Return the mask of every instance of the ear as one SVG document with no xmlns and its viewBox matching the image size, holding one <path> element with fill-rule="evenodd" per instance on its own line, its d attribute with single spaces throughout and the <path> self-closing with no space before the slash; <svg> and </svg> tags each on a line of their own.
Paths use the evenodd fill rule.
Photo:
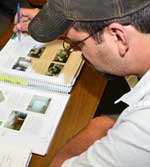
<svg viewBox="0 0 150 167">
<path fill-rule="evenodd" d="M 124 26 L 118 23 L 113 23 L 108 26 L 108 31 L 110 34 L 114 36 L 117 41 L 118 50 L 121 57 L 124 57 L 129 48 L 129 46 L 127 32 Z"/>
</svg>

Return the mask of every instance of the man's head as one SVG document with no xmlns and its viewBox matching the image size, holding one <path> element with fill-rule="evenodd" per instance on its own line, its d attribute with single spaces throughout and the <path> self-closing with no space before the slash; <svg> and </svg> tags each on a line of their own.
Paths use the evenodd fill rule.
<svg viewBox="0 0 150 167">
<path fill-rule="evenodd" d="M 137 56 L 139 40 L 143 39 L 144 33 L 150 33 L 150 26 L 149 22 L 150 18 L 150 0 L 118 0 L 95 0 L 91 1 L 83 0 L 49 0 L 48 2 L 37 16 L 33 20 L 29 27 L 29 31 L 34 38 L 39 41 L 44 42 L 50 41 L 67 32 L 67 37 L 73 41 L 77 42 L 87 38 L 84 42 L 81 49 L 85 57 L 90 63 L 94 65 L 97 70 L 102 72 L 109 73 L 117 75 L 127 75 L 131 73 L 141 75 L 145 72 L 150 64 L 146 64 L 141 70 L 141 66 L 135 62 L 138 57 L 134 57 Z M 145 54 L 141 50 L 140 51 L 141 54 Z M 136 47 L 137 51 L 134 51 Z M 132 57 L 128 56 L 132 54 Z M 90 36 L 90 38 L 86 37 Z"/>
</svg>

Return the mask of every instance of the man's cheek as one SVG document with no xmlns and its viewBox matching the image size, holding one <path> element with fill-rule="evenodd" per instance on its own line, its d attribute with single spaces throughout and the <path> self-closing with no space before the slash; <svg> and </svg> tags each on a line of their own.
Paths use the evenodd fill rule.
<svg viewBox="0 0 150 167">
<path fill-rule="evenodd" d="M 90 58 L 91 60 L 92 56 L 89 50 L 85 49 L 82 49 L 82 52 L 85 58 L 89 60 Z"/>
</svg>

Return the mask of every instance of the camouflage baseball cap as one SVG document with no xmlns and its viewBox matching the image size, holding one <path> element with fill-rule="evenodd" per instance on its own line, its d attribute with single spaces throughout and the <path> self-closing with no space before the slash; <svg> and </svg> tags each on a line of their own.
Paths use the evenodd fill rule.
<svg viewBox="0 0 150 167">
<path fill-rule="evenodd" d="M 101 21 L 115 19 L 120 18 L 131 15 L 132 14 L 150 5 L 150 1 L 148 0 L 48 0 L 47 2 L 40 11 L 33 19 L 29 25 L 29 32 L 34 39 L 41 42 L 47 42 L 55 39 L 65 32 L 71 25 L 73 21 Z"/>
</svg>

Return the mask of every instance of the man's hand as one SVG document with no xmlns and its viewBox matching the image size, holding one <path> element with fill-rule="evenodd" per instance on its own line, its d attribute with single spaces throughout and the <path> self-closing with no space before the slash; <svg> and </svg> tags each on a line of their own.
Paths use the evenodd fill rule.
<svg viewBox="0 0 150 167">
<path fill-rule="evenodd" d="M 15 27 L 14 25 L 13 31 L 16 32 L 19 30 L 23 32 L 28 32 L 28 26 L 30 22 L 33 18 L 39 11 L 39 9 L 37 8 L 31 9 L 25 8 L 21 8 L 20 13 L 20 21 L 19 25 L 17 21 L 18 20 L 18 16 L 16 13 L 14 21 Z"/>
</svg>

